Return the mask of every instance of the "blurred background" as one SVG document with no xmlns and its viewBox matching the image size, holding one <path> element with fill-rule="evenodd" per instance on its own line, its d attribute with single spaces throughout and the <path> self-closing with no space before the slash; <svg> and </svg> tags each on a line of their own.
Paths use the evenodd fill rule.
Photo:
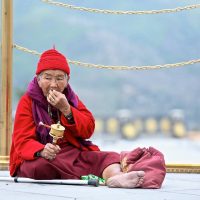
<svg viewBox="0 0 200 200">
<path fill-rule="evenodd" d="M 85 104 L 92 112 L 96 119 L 96 128 L 93 140 L 105 150 L 114 150 L 119 151 L 140 146 L 154 146 L 166 153 L 168 162 L 185 162 L 200 163 L 199 151 L 200 147 L 200 63 L 179 68 L 169 69 L 135 71 L 123 70 L 94 69 L 71 65 L 71 76 L 70 83 L 74 90 Z M 67 9 L 43 3 L 39 0 L 14 0 L 14 43 L 36 51 L 42 52 L 54 46 L 71 60 L 107 65 L 120 65 L 137 66 L 175 63 L 199 58 L 200 46 L 200 30 L 199 26 L 200 14 L 199 9 L 195 9 L 168 14 L 132 15 L 121 15 L 99 14 Z M 58 0 L 61 2 L 85 7 L 115 10 L 156 10 L 180 7 L 199 3 L 200 1 L 190 0 L 175 1 L 161 0 L 145 0 L 141 1 L 133 0 L 96 0 L 92 1 L 84 0 Z M 34 76 L 39 56 L 27 53 L 14 49 L 13 66 L 13 117 L 20 97 L 24 92 L 29 82 Z M 176 157 L 173 152 L 177 152 Z"/>
</svg>

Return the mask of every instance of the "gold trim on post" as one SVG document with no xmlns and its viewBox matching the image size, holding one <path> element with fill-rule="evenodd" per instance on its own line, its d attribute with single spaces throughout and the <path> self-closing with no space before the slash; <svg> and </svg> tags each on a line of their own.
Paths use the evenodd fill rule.
<svg viewBox="0 0 200 200">
<path fill-rule="evenodd" d="M 200 164 L 166 164 L 167 172 L 168 173 L 200 173 Z"/>
<path fill-rule="evenodd" d="M 0 156 L 0 169 L 3 170 L 8 170 L 9 169 L 8 164 L 9 166 L 9 156 Z"/>
<path fill-rule="evenodd" d="M 11 140 L 12 124 L 12 41 L 13 23 L 12 18 L 13 20 L 13 14 L 12 10 L 13 8 L 13 4 L 12 0 L 2 0 L 2 46 L 1 53 L 2 51 L 1 82 L 1 99 L 0 120 L 0 169 L 4 169 L 6 164 L 5 157 L 3 156 L 8 156 L 9 152 L 10 144 Z"/>
</svg>

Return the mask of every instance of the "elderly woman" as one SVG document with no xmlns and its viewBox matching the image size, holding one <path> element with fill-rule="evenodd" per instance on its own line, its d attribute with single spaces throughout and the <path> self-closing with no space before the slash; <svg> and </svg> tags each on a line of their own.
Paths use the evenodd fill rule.
<svg viewBox="0 0 200 200">
<path fill-rule="evenodd" d="M 101 152 L 97 146 L 86 140 L 91 137 L 94 131 L 95 123 L 94 119 L 91 113 L 73 91 L 68 83 L 70 78 L 70 68 L 64 55 L 53 48 L 44 52 L 41 56 L 37 66 L 36 75 L 29 85 L 26 92 L 21 98 L 18 105 L 16 113 L 10 155 L 10 176 L 16 176 L 37 179 L 80 179 L 81 176 L 91 174 L 105 178 L 107 186 L 112 187 L 132 188 L 139 187 L 143 184 L 145 171 L 131 171 L 127 173 L 122 173 L 120 165 L 120 155 L 115 152 Z M 63 138 L 58 139 L 57 144 L 52 144 L 52 138 L 49 134 L 49 128 L 39 125 L 40 121 L 48 125 L 59 123 L 66 128 L 65 129 Z"/>
</svg>

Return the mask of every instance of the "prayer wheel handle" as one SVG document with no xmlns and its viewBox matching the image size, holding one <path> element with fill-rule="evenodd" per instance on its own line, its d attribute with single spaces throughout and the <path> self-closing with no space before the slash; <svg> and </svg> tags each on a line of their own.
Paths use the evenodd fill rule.
<svg viewBox="0 0 200 200">
<path fill-rule="evenodd" d="M 63 137 L 65 129 L 65 127 L 58 123 L 56 124 L 52 124 L 51 126 L 47 125 L 42 122 L 40 122 L 39 125 L 42 125 L 48 128 L 50 128 L 50 130 L 49 135 L 53 137 L 53 142 L 51 143 L 56 144 L 58 139 Z"/>
</svg>

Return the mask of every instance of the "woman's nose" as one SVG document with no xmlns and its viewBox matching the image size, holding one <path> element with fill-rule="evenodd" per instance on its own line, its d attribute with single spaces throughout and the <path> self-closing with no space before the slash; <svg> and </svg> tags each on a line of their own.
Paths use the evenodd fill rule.
<svg viewBox="0 0 200 200">
<path fill-rule="evenodd" d="M 50 83 L 50 87 L 56 87 L 57 86 L 57 82 L 56 79 L 52 79 Z"/>
</svg>

